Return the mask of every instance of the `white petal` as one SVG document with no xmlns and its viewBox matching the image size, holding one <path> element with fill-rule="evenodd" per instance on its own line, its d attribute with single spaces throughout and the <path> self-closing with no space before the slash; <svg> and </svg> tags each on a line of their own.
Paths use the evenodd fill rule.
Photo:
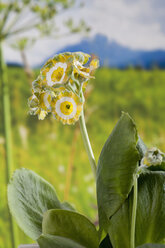
<svg viewBox="0 0 165 248">
<path fill-rule="evenodd" d="M 46 78 L 48 86 L 53 86 L 55 84 L 60 84 L 62 83 L 65 76 L 65 72 L 67 67 L 67 64 L 65 63 L 57 62 L 59 63 L 55 63 L 57 64 L 49 70 L 46 75 Z M 51 78 L 54 71 L 58 69 L 60 67 L 64 69 L 63 76 L 62 76 L 60 81 L 54 81 L 56 82 L 52 81 L 52 80 Z"/>
<path fill-rule="evenodd" d="M 66 120 L 68 119 L 72 119 L 76 114 L 77 110 L 77 106 L 74 100 L 72 99 L 74 98 L 67 97 L 63 97 L 57 101 L 55 106 L 55 110 L 58 115 L 62 118 Z M 61 107 L 61 103 L 65 102 L 66 101 L 71 102 L 73 105 L 73 110 L 71 114 L 70 115 L 66 115 L 62 113 L 60 107 Z"/>
</svg>

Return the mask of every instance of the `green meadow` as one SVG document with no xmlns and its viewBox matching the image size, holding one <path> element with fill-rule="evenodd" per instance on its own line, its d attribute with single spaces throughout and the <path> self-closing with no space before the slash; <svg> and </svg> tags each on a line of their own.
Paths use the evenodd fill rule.
<svg viewBox="0 0 165 248">
<path fill-rule="evenodd" d="M 82 141 L 78 123 L 73 126 L 65 126 L 55 120 L 52 116 L 48 116 L 45 120 L 39 121 L 36 116 L 29 116 L 28 111 L 27 100 L 31 93 L 30 85 L 23 70 L 24 69 L 11 67 L 8 70 L 8 78 L 10 90 L 12 123 L 12 134 L 14 170 L 18 168 L 23 167 L 33 170 L 54 185 L 61 200 L 66 200 L 73 204 L 77 210 L 89 217 L 92 221 L 97 223 L 97 216 L 95 186 L 94 180 L 88 159 Z M 96 159 L 97 161 L 101 150 L 107 138 L 120 116 L 122 111 L 128 112 L 136 122 L 138 130 L 143 140 L 149 147 L 156 146 L 165 152 L 165 71 L 157 69 L 147 71 L 130 68 L 126 70 L 121 70 L 105 68 L 100 68 L 95 75 L 96 79 L 89 82 L 87 93 L 87 98 L 85 108 L 85 113 L 88 131 Z M 2 121 L 2 107 L 0 104 L 0 166 L 1 170 L 0 177 L 0 248 L 11 248 L 9 221 L 8 210 L 6 196 L 6 180 L 5 157 L 4 143 Z M 30 243 L 33 242 L 29 239 L 17 228 L 16 236 L 18 243 Z M 39 72 L 35 71 L 36 76 Z"/>
</svg>

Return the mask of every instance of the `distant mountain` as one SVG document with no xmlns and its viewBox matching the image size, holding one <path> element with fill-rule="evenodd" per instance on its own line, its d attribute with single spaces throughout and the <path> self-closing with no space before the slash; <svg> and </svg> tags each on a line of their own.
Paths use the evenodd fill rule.
<svg viewBox="0 0 165 248">
<path fill-rule="evenodd" d="M 163 50 L 141 51 L 143 50 L 133 50 L 127 47 L 123 46 L 118 43 L 114 41 L 109 41 L 107 37 L 103 35 L 99 34 L 97 34 L 93 39 L 87 38 L 89 39 L 83 39 L 80 43 L 73 45 L 68 46 L 64 48 L 57 52 L 59 53 L 67 51 L 75 52 L 76 51 L 82 51 L 90 54 L 94 54 L 98 56 L 100 60 L 100 64 L 103 66 L 104 65 L 112 67 L 123 68 L 125 68 L 132 65 L 133 66 L 140 66 L 146 69 L 150 69 L 154 66 L 158 66 L 160 68 L 165 68 L 165 51 Z"/>
<path fill-rule="evenodd" d="M 22 67 L 24 66 L 20 63 L 14 62 L 7 62 L 7 65 L 10 67 Z"/>
</svg>

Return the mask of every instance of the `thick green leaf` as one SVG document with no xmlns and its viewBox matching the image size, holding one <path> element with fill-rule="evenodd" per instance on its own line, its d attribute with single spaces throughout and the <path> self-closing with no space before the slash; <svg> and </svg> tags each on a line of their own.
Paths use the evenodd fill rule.
<svg viewBox="0 0 165 248">
<path fill-rule="evenodd" d="M 138 180 L 138 203 L 137 207 L 136 228 L 136 247 L 146 243 L 161 243 L 165 237 L 165 172 L 150 172 L 149 170 L 147 174 L 142 174 Z M 133 194 L 132 191 L 130 195 L 122 206 L 112 217 L 109 222 L 109 233 L 113 247 L 118 248 L 130 248 L 130 232 L 131 228 L 132 204 Z"/>
<path fill-rule="evenodd" d="M 128 196 L 131 190 L 133 185 L 134 175 L 136 174 L 138 163 L 140 156 L 136 147 L 138 138 L 135 124 L 129 115 L 125 113 L 123 113 L 115 128 L 106 142 L 102 150 L 99 160 L 97 170 L 97 196 L 99 212 L 99 218 L 101 229 L 103 226 L 106 230 L 106 225 L 109 219 L 121 206 Z"/>
<path fill-rule="evenodd" d="M 48 235 L 46 234 L 59 236 L 67 238 L 87 248 L 98 248 L 99 245 L 98 234 L 94 225 L 84 216 L 72 211 L 62 210 L 48 210 L 44 215 L 42 228 L 43 234 Z"/>
<path fill-rule="evenodd" d="M 136 248 L 165 248 L 165 245 L 161 244 L 147 244 L 143 245 Z"/>
<path fill-rule="evenodd" d="M 139 189 L 138 206 L 137 213 L 136 234 L 137 232 L 136 239 L 136 245 L 140 245 L 144 243 L 161 243 L 161 242 L 165 237 L 165 173 L 163 172 L 153 172 L 142 175 L 141 176 L 139 180 Z"/>
<path fill-rule="evenodd" d="M 61 204 L 57 197 L 56 193 L 53 187 L 49 183 L 32 171 L 25 169 L 20 169 L 15 171 L 8 187 L 8 202 L 11 213 L 12 213 L 21 229 L 30 237 L 35 240 L 41 235 L 42 231 L 42 225 L 43 213 L 50 209 L 66 209 L 66 205 Z M 68 210 L 68 204 L 67 207 Z"/>
<path fill-rule="evenodd" d="M 75 242 L 67 238 L 51 235 L 41 235 L 37 241 L 40 247 L 41 248 L 87 248 L 83 246 L 78 244 Z"/>
</svg>

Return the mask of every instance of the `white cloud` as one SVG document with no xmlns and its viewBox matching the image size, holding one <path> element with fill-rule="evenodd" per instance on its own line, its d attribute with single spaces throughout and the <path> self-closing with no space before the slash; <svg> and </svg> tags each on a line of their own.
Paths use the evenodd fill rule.
<svg viewBox="0 0 165 248">
<path fill-rule="evenodd" d="M 163 30 L 165 19 L 164 13 L 165 7 L 164 3 L 161 6 L 162 0 L 119 0 L 115 1 L 109 0 L 85 0 L 86 5 L 80 9 L 77 5 L 71 10 L 69 10 L 60 15 L 56 19 L 56 25 L 60 27 L 61 33 L 65 33 L 66 31 L 62 24 L 66 20 L 71 16 L 75 21 L 75 23 L 78 23 L 80 19 L 84 19 L 88 25 L 92 27 L 92 30 L 90 34 L 91 37 L 98 33 L 106 35 L 110 40 L 114 40 L 121 44 L 129 47 L 133 49 L 143 49 L 147 50 L 160 48 L 165 49 L 165 33 Z M 79 42 L 83 35 L 73 35 L 71 36 L 58 39 L 51 39 L 49 38 L 40 40 L 27 52 L 29 61 L 32 66 L 42 63 L 45 59 L 65 46 Z M 19 53 L 10 48 L 7 44 L 4 48 L 6 61 L 15 61 L 20 62 L 21 60 Z"/>
<path fill-rule="evenodd" d="M 84 15 L 93 29 L 93 33 L 101 33 L 107 35 L 108 39 L 113 39 L 124 45 L 128 46 L 135 49 L 148 49 L 165 48 L 165 35 L 161 29 L 161 24 L 154 17 L 152 21 L 153 12 L 155 11 L 154 7 L 150 4 L 150 0 L 142 0 L 129 4 L 123 0 L 114 1 L 104 0 L 93 0 L 93 8 L 90 9 L 88 8 L 81 10 L 81 15 Z M 147 18 L 151 19 L 150 22 L 145 21 Z M 142 23 L 141 19 L 145 19 Z"/>
</svg>

